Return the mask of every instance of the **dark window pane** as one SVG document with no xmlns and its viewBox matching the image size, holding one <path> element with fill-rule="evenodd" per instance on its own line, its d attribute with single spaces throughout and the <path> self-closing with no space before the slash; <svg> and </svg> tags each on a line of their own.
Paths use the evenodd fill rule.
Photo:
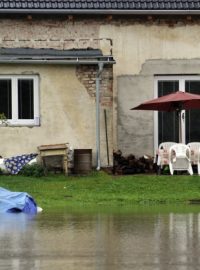
<svg viewBox="0 0 200 270">
<path fill-rule="evenodd" d="M 200 110 L 198 109 L 193 109 L 186 111 L 186 143 L 198 141 L 199 143 L 200 139 Z M 186 81 L 185 83 L 185 87 L 186 91 L 195 94 L 200 94 L 200 81 Z"/>
<path fill-rule="evenodd" d="M 171 141 L 178 142 L 178 118 L 175 112 L 158 112 L 158 144 L 162 143 L 160 142 Z M 158 84 L 158 97 L 169 94 L 178 90 L 179 88 L 179 82 L 177 81 L 159 81 Z"/>
<path fill-rule="evenodd" d="M 7 79 L 3 79 L 1 80 L 0 81 L 0 113 L 4 113 L 7 119 L 11 119 L 12 117 L 12 109 L 11 102 L 12 98 L 11 93 L 11 80 Z"/>
<path fill-rule="evenodd" d="M 33 80 L 31 79 L 19 79 L 18 82 L 18 110 L 19 116 L 18 114 L 19 119 L 32 119 L 34 118 L 34 114 L 33 110 L 34 106 L 33 93 Z"/>
</svg>

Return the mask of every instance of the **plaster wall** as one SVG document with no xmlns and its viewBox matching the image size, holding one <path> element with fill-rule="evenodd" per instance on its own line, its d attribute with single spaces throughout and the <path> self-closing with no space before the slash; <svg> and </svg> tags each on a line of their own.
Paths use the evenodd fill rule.
<svg viewBox="0 0 200 270">
<path fill-rule="evenodd" d="M 96 159 L 96 122 L 95 81 L 96 71 L 93 72 L 93 79 L 91 79 L 87 73 L 81 72 L 86 78 L 80 79 L 81 71 L 77 71 L 77 66 L 26 65 L 0 65 L 0 74 L 38 74 L 40 81 L 40 121 L 41 125 L 37 127 L 0 127 L 0 135 L 2 140 L 0 154 L 7 157 L 24 153 L 36 152 L 39 145 L 46 144 L 67 143 L 74 148 L 91 148 L 93 151 L 93 164 L 95 167 Z M 4 19 L 0 21 L 0 47 L 14 48 L 23 47 L 37 48 L 72 49 L 102 48 L 104 55 L 110 55 L 110 40 L 106 38 L 99 38 L 99 26 L 94 20 L 91 25 L 87 20 L 74 22 L 64 18 L 42 19 L 41 17 L 36 19 L 30 20 L 23 18 Z M 112 142 L 112 83 L 110 83 L 109 73 L 104 66 L 100 89 L 101 93 L 100 116 L 100 125 L 101 165 L 106 166 L 108 162 L 106 143 L 105 123 L 104 112 L 106 109 L 109 152 L 109 158 L 112 164 L 112 151 L 113 147 Z M 89 84 L 90 88 L 85 82 Z"/>
<path fill-rule="evenodd" d="M 147 111 L 132 111 L 129 109 L 135 106 L 146 100 L 154 98 L 154 75 L 185 75 L 200 74 L 200 34 L 199 36 L 200 27 L 198 23 L 190 25 L 178 23 L 171 27 L 166 24 L 161 25 L 157 24 L 135 23 L 131 24 L 126 22 L 119 25 L 100 26 L 100 35 L 109 36 L 113 42 L 113 46 L 112 51 L 117 64 L 114 67 L 114 92 L 115 102 L 113 105 L 113 123 L 114 125 L 113 130 L 117 131 L 114 135 L 114 147 L 121 150 L 123 154 L 133 154 L 140 156 L 145 154 L 154 155 L 154 119 L 153 112 Z"/>
<path fill-rule="evenodd" d="M 95 149 L 95 99 L 87 91 L 77 78 L 75 66 L 68 67 L 64 66 L 50 66 L 46 65 L 34 66 L 29 66 L 5 65 L 0 67 L 0 74 L 35 74 L 39 76 L 40 84 L 39 94 L 40 96 L 40 107 L 41 125 L 37 127 L 0 127 L 0 136 L 1 140 L 0 145 L 0 154 L 5 157 L 26 153 L 36 152 L 39 145 L 46 144 L 67 143 L 74 148 L 90 148 Z M 105 143 L 105 137 L 103 133 L 101 138 L 102 148 L 102 160 L 106 160 Z M 101 127 L 103 131 L 105 128 L 103 119 L 103 112 L 101 112 Z M 108 113 L 108 122 L 110 122 L 110 116 Z"/>
<path fill-rule="evenodd" d="M 200 74 L 200 37 L 199 33 L 200 29 L 199 22 L 188 24 L 178 20 L 171 28 L 165 23 L 154 23 L 138 22 L 133 19 L 126 19 L 122 20 L 114 19 L 109 21 L 104 18 L 97 18 L 89 19 L 75 17 L 70 21 L 68 17 L 50 19 L 34 18 L 30 20 L 26 19 L 4 19 L 0 21 L 0 47 L 22 47 L 63 49 L 82 48 L 98 48 L 102 50 L 104 55 L 112 53 L 116 62 L 113 68 L 113 103 L 109 109 L 109 124 L 114 126 L 110 130 L 109 139 L 110 149 L 121 149 L 124 154 L 133 153 L 137 155 L 146 154 L 153 154 L 153 112 L 132 111 L 128 110 L 137 104 L 154 96 L 154 75 L 163 74 Z M 44 66 L 22 67 L 10 65 L 0 67 L 0 73 L 32 72 L 40 74 L 41 83 L 40 87 L 41 103 L 41 127 L 36 128 L 9 128 L 9 141 L 16 140 L 14 152 L 21 152 L 21 146 L 17 146 L 20 140 L 30 140 L 24 149 L 27 153 L 39 144 L 47 143 L 68 142 L 74 146 L 80 148 L 95 147 L 95 97 L 89 96 L 84 86 L 75 75 L 75 67 Z M 105 143 L 103 117 L 103 108 L 101 108 L 101 121 L 102 135 L 101 142 L 103 146 L 102 155 L 103 164 L 106 164 Z M 5 145 L 2 145 L 2 155 L 10 154 Z M 5 139 L 7 134 L 2 127 L 0 134 Z M 59 126 L 63 125 L 63 131 L 56 134 Z M 54 115 L 56 111 L 59 116 Z M 37 141 L 39 137 L 41 143 Z M 33 138 L 29 137 L 30 133 Z"/>
</svg>

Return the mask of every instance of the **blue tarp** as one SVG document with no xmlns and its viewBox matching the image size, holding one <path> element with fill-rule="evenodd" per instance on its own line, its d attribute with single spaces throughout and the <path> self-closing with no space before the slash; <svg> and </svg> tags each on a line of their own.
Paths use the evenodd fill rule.
<svg viewBox="0 0 200 270">
<path fill-rule="evenodd" d="M 6 189 L 0 187 L 0 213 L 11 212 L 23 212 L 29 214 L 36 214 L 37 212 L 37 205 L 33 198 L 27 193 L 25 192 L 12 192 Z"/>
</svg>

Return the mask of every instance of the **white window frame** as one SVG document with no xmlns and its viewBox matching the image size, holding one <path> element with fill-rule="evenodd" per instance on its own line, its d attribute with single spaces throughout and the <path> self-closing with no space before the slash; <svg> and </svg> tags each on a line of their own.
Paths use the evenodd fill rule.
<svg viewBox="0 0 200 270">
<path fill-rule="evenodd" d="M 40 124 L 39 117 L 39 77 L 36 75 L 0 75 L 0 80 L 7 79 L 11 80 L 12 103 L 12 118 L 7 120 L 8 126 L 37 126 Z M 18 79 L 28 79 L 33 80 L 33 89 L 34 107 L 34 118 L 32 119 L 19 119 L 18 116 Z"/>
<path fill-rule="evenodd" d="M 185 92 L 185 81 L 188 80 L 196 81 L 200 81 L 200 76 L 198 75 L 169 75 L 161 76 L 158 75 L 154 76 L 154 98 L 157 98 L 158 96 L 158 81 L 179 81 L 179 91 L 181 91 Z M 156 150 L 158 149 L 158 111 L 154 111 L 154 151 L 156 154 Z M 185 135 L 185 112 L 183 109 L 182 113 L 183 117 L 181 117 L 182 125 L 182 130 L 183 142 L 184 144 L 186 140 Z"/>
</svg>

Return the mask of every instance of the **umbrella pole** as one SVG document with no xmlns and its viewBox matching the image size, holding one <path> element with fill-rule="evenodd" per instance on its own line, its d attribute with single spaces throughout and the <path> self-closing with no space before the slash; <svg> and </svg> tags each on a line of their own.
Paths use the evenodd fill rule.
<svg viewBox="0 0 200 270">
<path fill-rule="evenodd" d="M 183 143 L 182 140 L 182 128 L 181 115 L 181 110 L 178 111 L 179 125 L 179 143 Z"/>
</svg>

